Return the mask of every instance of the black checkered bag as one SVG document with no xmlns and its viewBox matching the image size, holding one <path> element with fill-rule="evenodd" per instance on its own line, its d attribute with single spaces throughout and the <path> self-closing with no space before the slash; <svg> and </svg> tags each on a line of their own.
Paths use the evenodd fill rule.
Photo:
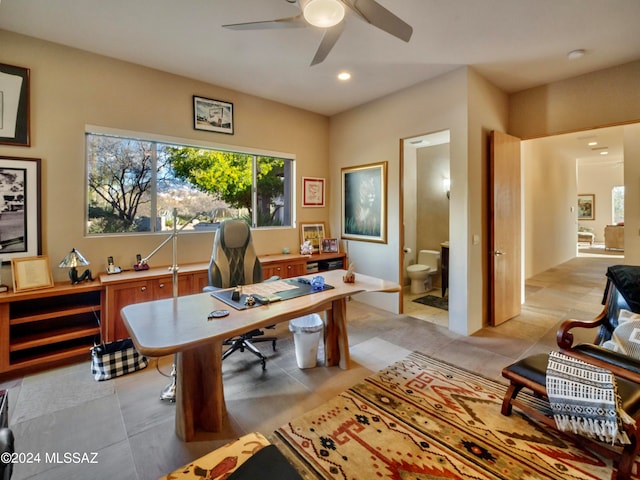
<svg viewBox="0 0 640 480">
<path fill-rule="evenodd" d="M 91 350 L 92 357 L 91 368 L 92 374 L 96 381 L 102 381 L 143 369 L 148 365 L 148 359 L 136 350 L 131 339 L 123 339 L 123 340 L 95 345 Z"/>
</svg>

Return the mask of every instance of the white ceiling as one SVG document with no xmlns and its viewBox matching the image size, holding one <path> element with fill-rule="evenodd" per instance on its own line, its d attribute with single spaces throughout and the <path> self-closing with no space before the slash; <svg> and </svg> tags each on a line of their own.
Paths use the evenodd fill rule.
<svg viewBox="0 0 640 480">
<path fill-rule="evenodd" d="M 315 27 L 274 30 L 238 31 L 221 28 L 223 24 L 273 19 L 295 15 L 299 12 L 298 5 L 280 0 L 0 0 L 0 28 L 163 70 L 328 115 L 337 113 L 465 65 L 471 65 L 494 84 L 509 93 L 639 59 L 640 55 L 640 0 L 377 0 L 385 7 L 413 26 L 414 31 L 410 43 L 405 43 L 348 13 L 345 30 L 325 61 L 313 67 L 309 66 L 323 33 Z M 348 83 L 337 82 L 336 74 L 344 68 L 354 75 Z M 567 53 L 575 49 L 586 49 L 586 56 L 577 60 L 567 60 Z"/>
<path fill-rule="evenodd" d="M 0 0 L 0 28 L 124 60 L 248 93 L 326 115 L 332 115 L 431 78 L 464 65 L 471 65 L 490 81 L 509 93 L 640 59 L 640 0 L 377 0 L 385 7 L 413 26 L 411 42 L 405 43 L 348 13 L 344 32 L 324 63 L 309 67 L 323 33 L 314 27 L 273 30 L 236 31 L 222 28 L 223 24 L 275 19 L 299 14 L 298 5 L 280 0 Z M 588 133 L 562 136 L 556 139 L 577 158 L 601 158 L 598 151 L 589 151 L 578 138 Z M 619 129 L 598 131 L 611 151 L 609 158 L 622 157 L 622 137 Z M 586 55 L 578 60 L 568 60 L 567 52 L 584 48 Z M 343 70 L 349 71 L 353 78 L 347 83 L 337 81 L 336 74 Z"/>
</svg>

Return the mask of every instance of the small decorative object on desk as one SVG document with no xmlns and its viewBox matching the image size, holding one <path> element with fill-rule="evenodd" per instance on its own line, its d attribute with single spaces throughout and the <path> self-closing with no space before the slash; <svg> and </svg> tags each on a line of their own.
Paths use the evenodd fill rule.
<svg viewBox="0 0 640 480">
<path fill-rule="evenodd" d="M 313 276 L 310 282 L 310 283 L 313 288 L 313 290 L 323 290 L 325 281 L 324 282 L 324 277 L 317 275 Z"/>
<path fill-rule="evenodd" d="M 354 283 L 355 281 L 355 275 L 354 270 L 355 268 L 353 263 L 350 263 L 349 267 L 346 274 L 343 277 L 343 281 L 346 283 Z"/>
<path fill-rule="evenodd" d="M 124 339 L 113 342 L 96 345 L 91 349 L 91 371 L 96 381 L 106 380 L 146 368 L 148 364 L 147 358 L 139 353 L 135 348 L 131 339 Z"/>
<path fill-rule="evenodd" d="M 311 241 L 307 240 L 302 244 L 300 248 L 302 256 L 303 255 L 312 255 L 314 250 Z"/>
</svg>

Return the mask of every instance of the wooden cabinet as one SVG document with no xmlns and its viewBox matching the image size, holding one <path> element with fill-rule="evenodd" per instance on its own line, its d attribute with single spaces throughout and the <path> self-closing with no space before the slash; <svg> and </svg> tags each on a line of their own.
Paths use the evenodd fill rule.
<svg viewBox="0 0 640 480">
<path fill-rule="evenodd" d="M 170 298 L 173 294 L 173 275 L 169 272 L 167 267 L 158 267 L 143 271 L 131 271 L 113 275 L 101 274 L 100 279 L 105 289 L 105 328 L 104 335 L 107 341 L 112 341 L 129 337 L 129 334 L 121 319 L 120 310 L 127 305 L 165 298 Z M 208 283 L 207 276 L 207 264 L 193 264 L 179 267 L 178 280 L 178 296 L 186 295 L 201 292 L 203 287 Z"/>
<path fill-rule="evenodd" d="M 72 285 L 68 282 L 57 284 L 52 288 L 16 293 L 10 292 L 0 294 L 0 373 L 37 370 L 74 359 L 90 358 L 90 349 L 99 337 L 102 314 L 103 294 L 102 286 L 97 282 Z"/>
<path fill-rule="evenodd" d="M 301 256 L 281 255 L 269 255 L 260 257 L 260 260 L 263 272 L 263 279 L 267 279 L 275 275 L 281 278 L 287 278 L 306 274 L 306 267 L 307 261 L 306 257 Z"/>
<path fill-rule="evenodd" d="M 318 264 L 318 269 L 313 271 L 316 272 L 326 271 L 330 268 L 328 264 L 335 268 L 346 268 L 346 253 L 325 253 L 308 256 L 292 254 L 279 254 L 259 256 L 263 271 L 263 280 L 276 275 L 282 278 L 286 278 L 303 275 L 311 273 L 308 269 L 308 264 Z"/>
</svg>

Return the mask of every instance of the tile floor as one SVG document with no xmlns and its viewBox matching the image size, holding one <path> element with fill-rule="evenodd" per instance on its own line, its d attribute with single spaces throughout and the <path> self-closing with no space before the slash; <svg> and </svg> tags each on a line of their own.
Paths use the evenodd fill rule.
<svg viewBox="0 0 640 480">
<path fill-rule="evenodd" d="M 202 434 L 194 442 L 182 443 L 174 434 L 174 405 L 159 400 L 159 392 L 167 383 L 172 357 L 153 360 L 145 370 L 107 382 L 95 382 L 90 375 L 88 362 L 73 365 L 0 383 L 0 388 L 10 389 L 10 424 L 15 432 L 17 451 L 40 454 L 41 462 L 15 466 L 13 479 L 124 479 L 140 480 L 155 479 L 244 433 L 257 430 L 267 435 L 288 420 L 322 403 L 354 383 L 413 351 L 417 350 L 501 381 L 500 372 L 504 366 L 525 355 L 555 348 L 555 329 L 564 318 L 591 318 L 599 312 L 607 266 L 621 262 L 618 258 L 578 257 L 526 281 L 526 301 L 521 315 L 498 327 L 484 329 L 472 336 L 462 337 L 441 326 L 407 315 L 394 315 L 354 301 L 348 303 L 349 333 L 352 367 L 344 372 L 337 367 L 300 370 L 296 365 L 293 339 L 285 324 L 277 326 L 279 339 L 277 352 L 271 352 L 268 343 L 261 347 L 269 356 L 267 371 L 263 371 L 252 355 L 238 352 L 225 361 L 223 373 L 229 421 L 222 433 Z M 53 453 L 97 453 L 96 463 L 77 463 L 51 462 Z M 439 310 L 431 315 L 447 317 Z"/>
</svg>

